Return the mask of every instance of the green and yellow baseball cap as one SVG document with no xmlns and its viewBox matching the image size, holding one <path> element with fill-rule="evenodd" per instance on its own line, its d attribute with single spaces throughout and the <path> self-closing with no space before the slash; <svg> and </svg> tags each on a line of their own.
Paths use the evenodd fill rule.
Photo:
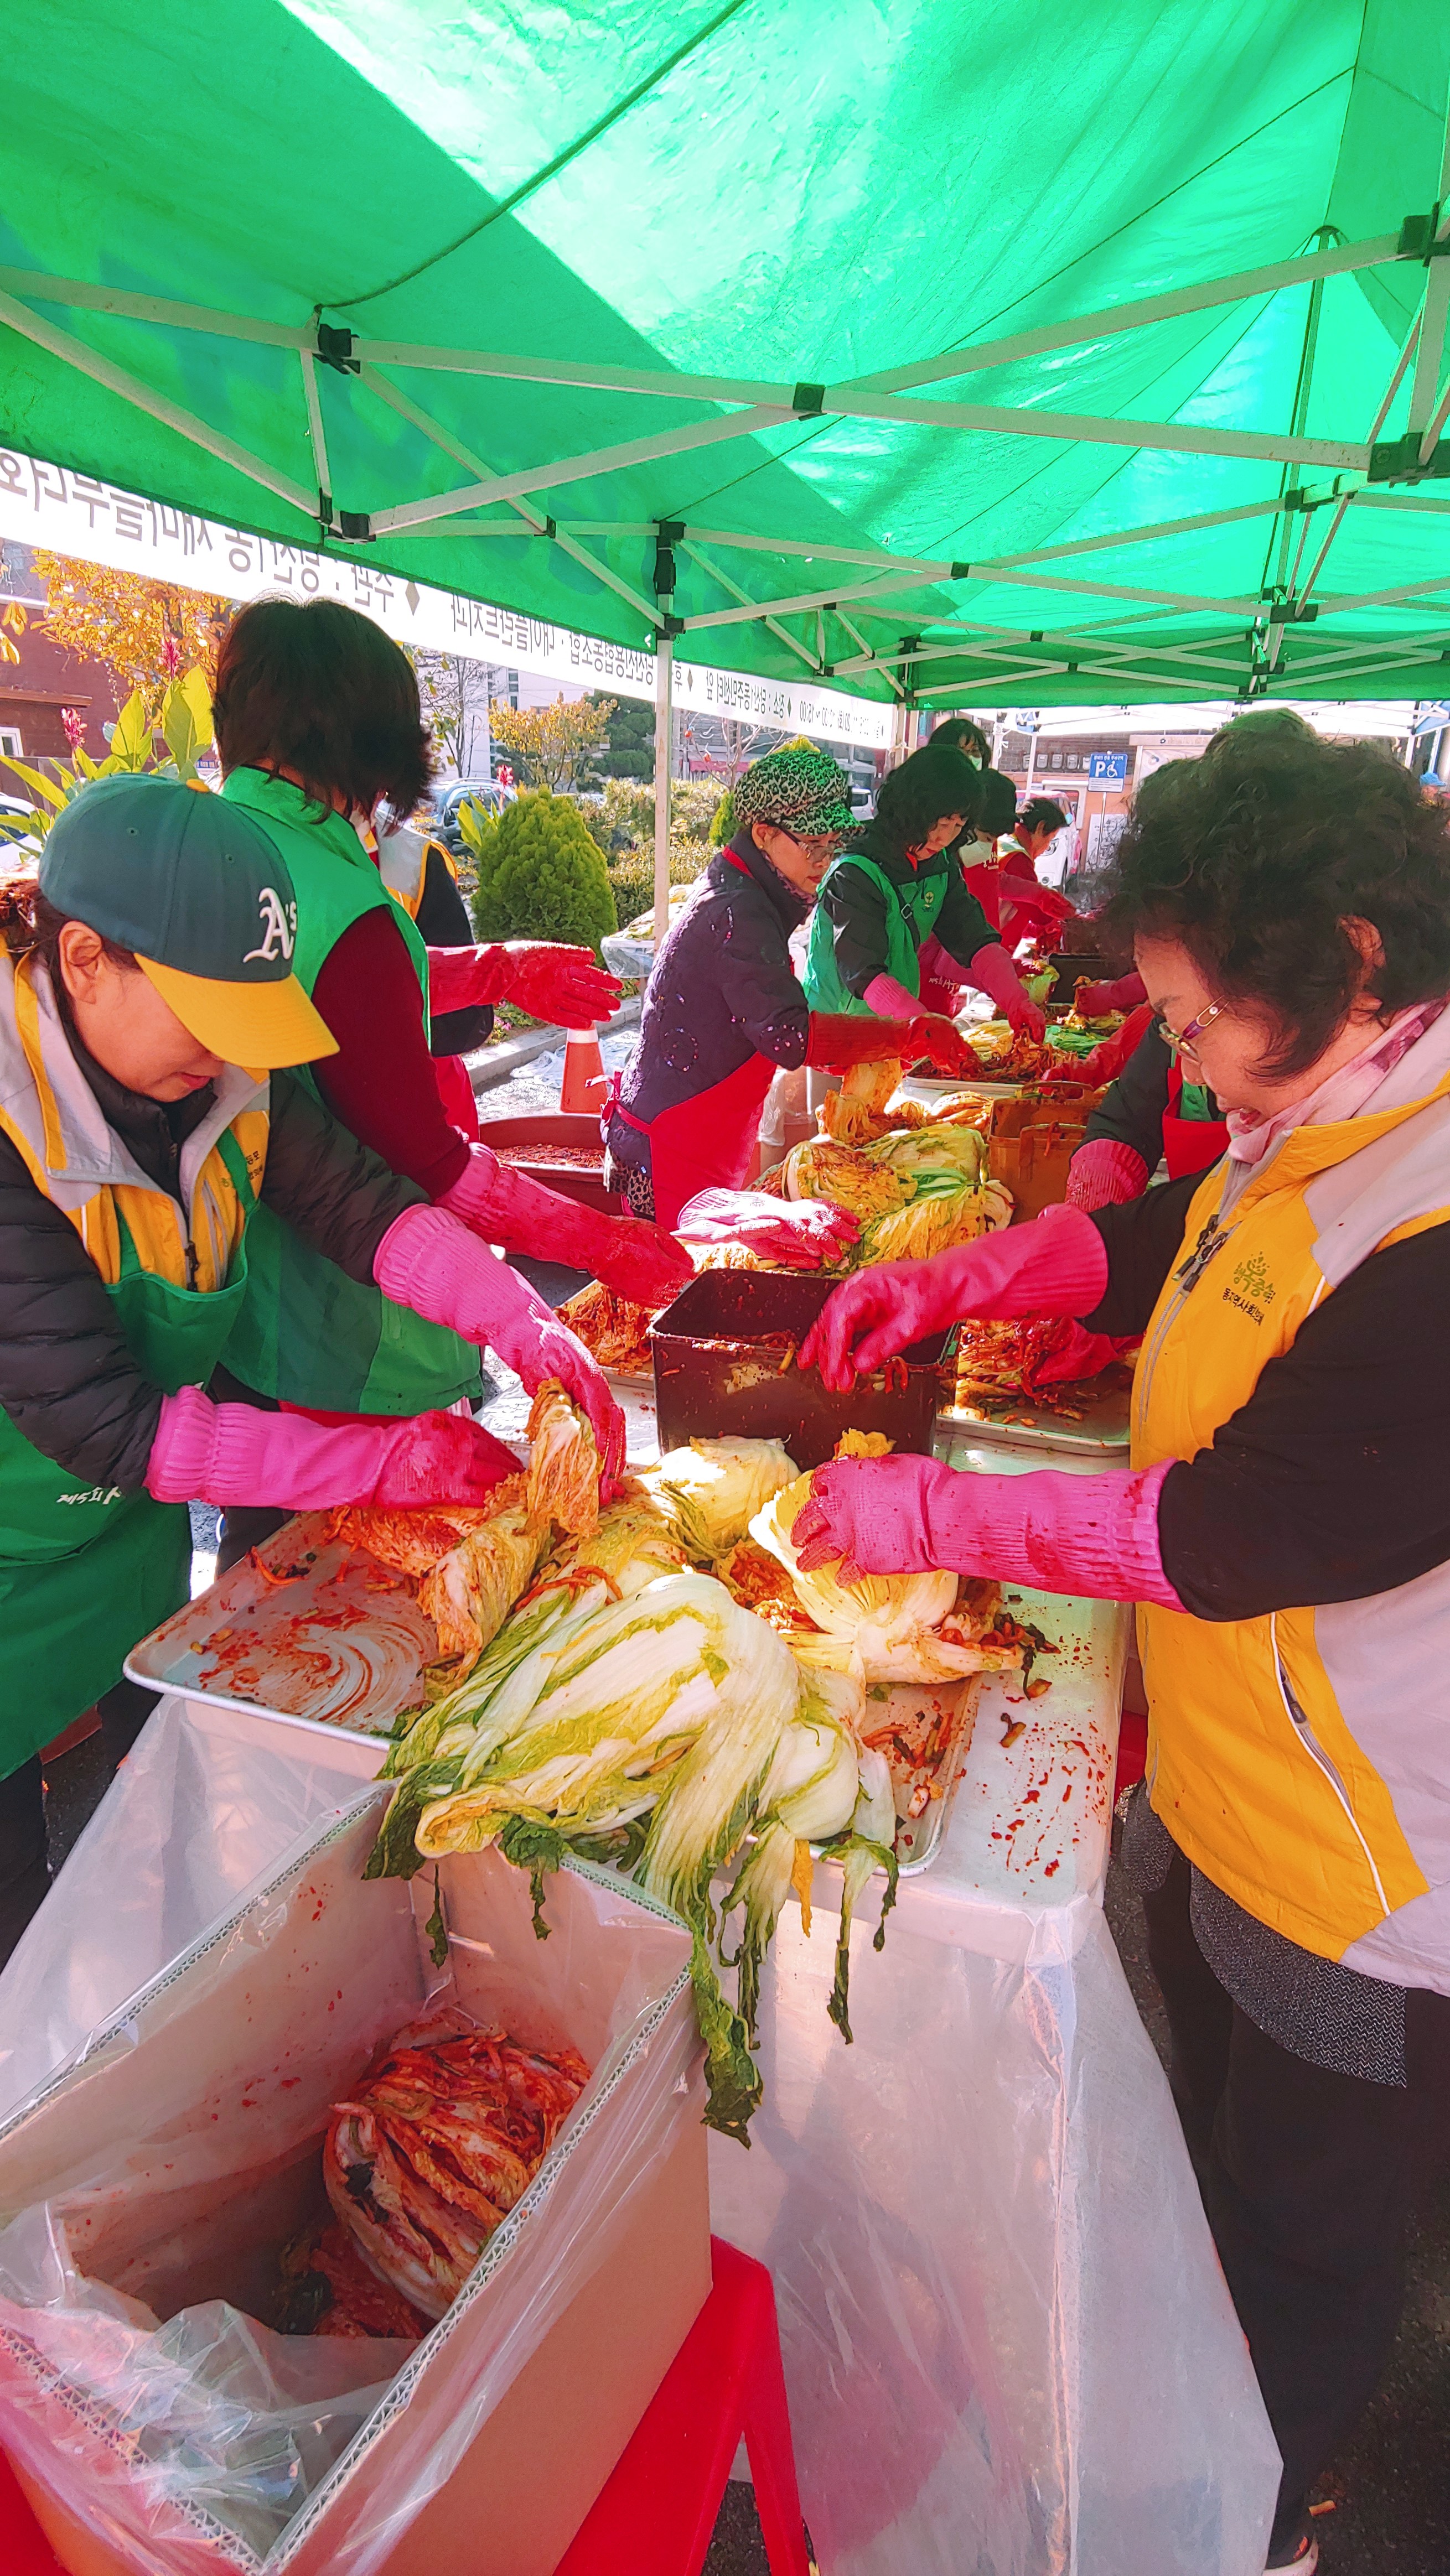
<svg viewBox="0 0 1450 2576">
<path fill-rule="evenodd" d="M 292 969 L 297 917 L 293 885 L 281 852 L 254 817 L 241 807 L 173 780 L 126 773 L 92 781 L 59 814 L 44 842 L 39 871 L 40 891 L 54 907 L 128 950 L 189 1032 L 223 1061 L 259 1071 L 309 1062 L 338 1051 L 336 1043 Z"/>
</svg>

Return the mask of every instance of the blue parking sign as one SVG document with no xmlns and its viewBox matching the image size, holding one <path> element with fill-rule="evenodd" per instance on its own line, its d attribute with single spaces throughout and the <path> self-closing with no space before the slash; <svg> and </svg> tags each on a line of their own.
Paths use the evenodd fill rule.
<svg viewBox="0 0 1450 2576">
<path fill-rule="evenodd" d="M 1122 786 L 1126 781 L 1127 756 L 1125 752 L 1095 753 L 1090 755 L 1089 784 L 1099 786 Z"/>
</svg>

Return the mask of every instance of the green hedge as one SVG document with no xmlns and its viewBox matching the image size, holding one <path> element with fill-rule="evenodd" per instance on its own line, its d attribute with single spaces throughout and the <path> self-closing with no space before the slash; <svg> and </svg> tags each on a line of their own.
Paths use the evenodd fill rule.
<svg viewBox="0 0 1450 2576">
<path fill-rule="evenodd" d="M 523 793 L 480 835 L 473 917 L 480 940 L 534 938 L 578 944 L 598 952 L 602 939 L 616 928 L 615 907 L 603 856 L 573 800 L 541 789 Z"/>
</svg>

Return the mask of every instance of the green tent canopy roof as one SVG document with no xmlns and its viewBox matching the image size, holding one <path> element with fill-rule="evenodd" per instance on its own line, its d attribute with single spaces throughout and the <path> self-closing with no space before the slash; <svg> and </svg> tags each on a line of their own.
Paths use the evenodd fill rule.
<svg viewBox="0 0 1450 2576">
<path fill-rule="evenodd" d="M 697 661 L 923 703 L 1128 703 L 1242 695 L 1439 697 L 1450 679 L 1450 434 L 1441 434 L 1450 251 L 1445 155 L 1450 19 L 1444 0 L 650 0 L 292 0 L 155 0 L 141 13 L 79 0 L 19 13 L 6 32 L 8 185 L 0 238 L 4 437 L 18 448 L 289 543 L 314 544 L 638 649 L 662 626 Z"/>
</svg>

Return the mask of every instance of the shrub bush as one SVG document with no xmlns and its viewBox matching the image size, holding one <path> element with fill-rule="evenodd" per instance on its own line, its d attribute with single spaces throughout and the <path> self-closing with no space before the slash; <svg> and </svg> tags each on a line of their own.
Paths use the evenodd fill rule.
<svg viewBox="0 0 1450 2576">
<path fill-rule="evenodd" d="M 615 929 L 615 909 L 602 853 L 573 801 L 541 789 L 520 795 L 481 838 L 472 915 L 481 941 L 525 937 L 573 943 L 598 951 L 601 940 Z"/>
</svg>

